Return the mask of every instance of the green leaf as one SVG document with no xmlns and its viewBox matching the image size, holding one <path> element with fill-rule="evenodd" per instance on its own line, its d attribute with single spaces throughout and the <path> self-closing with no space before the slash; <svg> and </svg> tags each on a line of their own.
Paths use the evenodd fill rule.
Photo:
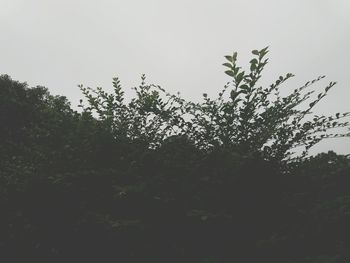
<svg viewBox="0 0 350 263">
<path fill-rule="evenodd" d="M 259 51 L 258 50 L 254 50 L 253 49 L 252 54 L 257 55 L 259 55 Z"/>
<path fill-rule="evenodd" d="M 237 56 L 237 52 L 234 52 L 232 57 L 234 62 L 235 60 L 236 62 Z"/>
<path fill-rule="evenodd" d="M 250 69 L 252 71 L 253 71 L 257 68 L 256 64 L 251 64 Z"/>
<path fill-rule="evenodd" d="M 238 94 L 238 93 L 233 90 L 230 92 L 230 97 L 233 101 L 235 99 Z"/>
<path fill-rule="evenodd" d="M 240 73 L 239 73 L 236 78 L 236 80 L 238 83 L 241 82 L 244 76 L 245 72 L 244 71 Z"/>
<path fill-rule="evenodd" d="M 229 70 L 225 71 L 226 74 L 232 77 L 235 77 L 235 75 L 233 71 L 232 70 Z"/>
<path fill-rule="evenodd" d="M 240 68 L 241 67 L 235 67 L 235 68 L 233 71 L 235 76 L 237 74 Z"/>
<path fill-rule="evenodd" d="M 233 68 L 233 65 L 229 63 L 223 63 L 222 65 L 226 67 Z"/>
<path fill-rule="evenodd" d="M 260 49 L 260 53 L 267 53 L 268 51 L 269 46 L 266 47 L 261 50 Z"/>
<path fill-rule="evenodd" d="M 259 51 L 259 59 L 262 59 L 268 52 L 268 47 L 265 47 L 265 48 Z"/>
<path fill-rule="evenodd" d="M 229 61 L 233 63 L 234 61 L 233 57 L 231 56 L 225 56 L 225 58 Z"/>
</svg>

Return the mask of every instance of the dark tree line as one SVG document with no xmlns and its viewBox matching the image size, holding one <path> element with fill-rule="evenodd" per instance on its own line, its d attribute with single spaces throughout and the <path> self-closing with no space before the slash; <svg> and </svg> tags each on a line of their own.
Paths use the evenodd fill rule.
<svg viewBox="0 0 350 263">
<path fill-rule="evenodd" d="M 5 74 L 0 77 L 0 258 L 4 262 L 252 262 L 320 263 L 350 262 L 350 162 L 349 157 L 330 152 L 309 157 L 308 150 L 323 139 L 350 136 L 344 130 L 350 126 L 346 120 L 350 113 L 338 113 L 328 116 L 313 115 L 312 110 L 336 83 L 331 82 L 318 95 L 312 87 L 325 77 L 319 77 L 294 90 L 284 97 L 278 91 L 293 74 L 282 76 L 267 88 L 258 85 L 263 69 L 267 63 L 268 49 L 254 50 L 249 70 L 245 71 L 236 64 L 237 53 L 226 57 L 227 74 L 231 79 L 214 100 L 204 93 L 202 102 L 194 103 L 167 92 L 159 86 L 147 84 L 144 75 L 139 87 L 134 88 L 136 96 L 127 102 L 118 78 L 113 79 L 113 94 L 100 89 L 80 87 L 85 98 L 80 102 L 81 111 L 74 111 L 65 97 L 51 95 L 45 87 L 29 88 L 26 83 L 15 81 Z"/>
</svg>

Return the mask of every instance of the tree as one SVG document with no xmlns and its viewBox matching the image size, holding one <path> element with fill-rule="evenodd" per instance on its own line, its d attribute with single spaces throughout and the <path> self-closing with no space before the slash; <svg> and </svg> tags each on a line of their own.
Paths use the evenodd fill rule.
<svg viewBox="0 0 350 263">
<path fill-rule="evenodd" d="M 347 113 L 330 116 L 312 116 L 312 110 L 335 83 L 331 83 L 313 100 L 310 86 L 323 78 L 318 78 L 282 98 L 279 93 L 280 87 L 292 74 L 281 77 L 267 89 L 258 85 L 263 69 L 267 65 L 266 48 L 255 52 L 247 74 L 237 64 L 237 53 L 226 57 L 227 75 L 232 79 L 214 100 L 203 94 L 203 102 L 195 103 L 168 93 L 159 86 L 147 84 L 143 75 L 140 87 L 134 88 L 136 96 L 127 102 L 117 77 L 113 82 L 114 91 L 111 95 L 100 88 L 95 89 L 80 87 L 88 102 L 86 107 L 81 101 L 82 113 L 74 111 L 65 97 L 51 95 L 45 87 L 28 88 L 26 84 L 14 81 L 7 76 L 0 76 L 0 132 L 0 255 L 7 262 L 31 260 L 37 262 L 89 261 L 110 258 L 124 262 L 205 262 L 209 260 L 216 262 L 350 262 L 349 218 L 350 204 L 349 177 L 350 165 L 349 158 L 330 152 L 307 158 L 307 150 L 320 140 L 333 137 L 348 136 L 347 133 L 329 134 L 330 129 L 347 128 Z M 305 148 L 303 154 L 293 163 L 292 150 L 300 145 Z"/>
<path fill-rule="evenodd" d="M 254 56 L 250 63 L 250 68 L 247 72 L 237 65 L 237 52 L 225 57 L 227 62 L 222 65 L 228 68 L 225 72 L 231 79 L 216 99 L 209 98 L 207 94 L 203 94 L 204 101 L 199 103 L 188 102 L 178 95 L 171 95 L 159 86 L 146 84 L 144 75 L 141 84 L 136 90 L 136 96 L 129 103 L 125 103 L 123 91 L 117 78 L 113 82 L 114 94 L 108 94 L 100 88 L 96 90 L 79 86 L 90 104 L 84 111 L 95 111 L 108 128 L 113 131 L 117 140 L 139 140 L 145 143 L 145 146 L 153 148 L 161 145 L 163 140 L 171 136 L 185 136 L 200 149 L 211 151 L 215 148 L 227 148 L 244 156 L 261 155 L 266 159 L 281 161 L 293 160 L 294 149 L 300 147 L 304 150 L 298 159 L 306 157 L 310 148 L 323 139 L 350 136 L 349 132 L 329 133 L 333 129 L 349 127 L 349 122 L 343 120 L 350 116 L 350 112 L 338 113 L 333 116 L 315 115 L 311 118 L 313 108 L 322 100 L 336 83 L 331 82 L 313 99 L 314 90 L 309 88 L 325 76 L 321 76 L 292 91 L 289 95 L 282 97 L 280 93 L 280 86 L 295 75 L 289 73 L 280 77 L 268 87 L 258 86 L 264 68 L 268 62 L 266 55 L 268 51 L 267 47 L 259 51 L 252 50 Z"/>
</svg>

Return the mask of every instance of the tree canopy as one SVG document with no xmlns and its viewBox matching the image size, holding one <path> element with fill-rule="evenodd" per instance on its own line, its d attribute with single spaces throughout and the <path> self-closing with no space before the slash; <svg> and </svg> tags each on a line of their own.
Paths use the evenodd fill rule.
<svg viewBox="0 0 350 263">
<path fill-rule="evenodd" d="M 350 132 L 330 133 L 333 129 L 349 127 L 348 119 L 350 112 L 336 114 L 329 116 L 313 115 L 313 109 L 327 94 L 337 82 L 331 82 L 320 92 L 316 96 L 312 96 L 317 91 L 311 87 L 326 76 L 321 76 L 292 91 L 286 96 L 280 96 L 280 89 L 286 81 L 295 76 L 290 73 L 280 77 L 268 87 L 258 86 L 264 68 L 268 62 L 266 55 L 268 51 L 267 47 L 259 51 L 252 50 L 253 57 L 250 62 L 250 70 L 244 70 L 237 65 L 237 51 L 230 56 L 225 56 L 227 62 L 222 65 L 228 68 L 225 72 L 231 79 L 215 99 L 209 98 L 207 94 L 203 93 L 203 102 L 197 103 L 187 101 L 179 96 L 170 94 L 158 85 L 146 84 L 144 75 L 140 86 L 134 88 L 136 95 L 129 103 L 125 102 L 124 93 L 117 77 L 113 80 L 114 93 L 109 94 L 100 88 L 95 89 L 79 86 L 88 101 L 88 107 L 84 108 L 85 113 L 97 112 L 99 119 L 114 133 L 114 137 L 118 140 L 140 140 L 147 144 L 150 148 L 159 146 L 167 138 L 171 136 L 184 136 L 198 148 L 208 150 L 218 147 L 232 148 L 240 154 L 262 153 L 267 158 L 279 160 L 290 160 L 295 148 L 303 147 L 301 158 L 306 157 L 309 149 L 323 139 L 338 137 L 350 137 Z"/>
<path fill-rule="evenodd" d="M 111 261 L 132 262 L 326 262 L 349 262 L 350 256 L 349 221 L 350 201 L 350 157 L 331 152 L 308 156 L 308 150 L 322 140 L 335 137 L 349 137 L 348 113 L 338 113 L 329 116 L 313 115 L 313 109 L 328 93 L 336 82 L 330 82 L 321 93 L 311 87 L 325 77 L 317 78 L 283 96 L 279 92 L 284 83 L 294 75 L 290 73 L 280 77 L 268 87 L 259 86 L 259 81 L 267 61 L 268 48 L 253 51 L 249 69 L 245 70 L 237 65 L 237 52 L 225 57 L 224 67 L 230 80 L 214 99 L 203 93 L 202 102 L 193 102 L 168 92 L 158 85 L 148 84 L 144 75 L 140 85 L 134 88 L 135 96 L 128 101 L 117 77 L 113 79 L 113 92 L 79 86 L 84 96 L 80 103 L 81 111 L 73 110 L 65 96 L 52 96 L 46 87 L 29 88 L 27 84 L 13 80 L 7 75 L 0 76 L 0 258 L 7 262 L 35 261 L 40 262 L 107 262 Z"/>
</svg>

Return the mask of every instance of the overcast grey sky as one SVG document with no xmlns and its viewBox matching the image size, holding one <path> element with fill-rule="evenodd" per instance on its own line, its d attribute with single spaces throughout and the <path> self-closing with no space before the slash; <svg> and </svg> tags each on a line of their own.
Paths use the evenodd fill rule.
<svg viewBox="0 0 350 263">
<path fill-rule="evenodd" d="M 240 64 L 248 64 L 251 50 L 270 46 L 270 63 L 266 70 L 263 83 L 269 83 L 282 74 L 290 72 L 297 76 L 285 87 L 294 88 L 319 75 L 326 75 L 327 79 L 321 83 L 320 88 L 324 86 L 330 81 L 338 81 L 337 85 L 326 99 L 317 109 L 318 113 L 334 113 L 340 111 L 350 111 L 349 97 L 350 93 L 350 0 L 344 0 L 198 0 L 187 1 L 181 0 L 124 0 L 0 0 L 0 74 L 9 74 L 14 80 L 27 81 L 30 86 L 41 85 L 47 86 L 53 94 L 66 95 L 75 106 L 82 95 L 76 85 L 111 87 L 111 77 L 118 76 L 126 89 L 139 84 L 141 74 L 145 73 L 149 82 L 160 85 L 172 92 L 180 91 L 186 99 L 198 99 L 204 91 L 214 96 L 229 79 L 223 73 L 223 56 L 238 50 Z M 341 153 L 350 153 L 350 137 L 340 140 L 330 140 L 315 147 L 315 151 L 333 149 Z"/>
</svg>

